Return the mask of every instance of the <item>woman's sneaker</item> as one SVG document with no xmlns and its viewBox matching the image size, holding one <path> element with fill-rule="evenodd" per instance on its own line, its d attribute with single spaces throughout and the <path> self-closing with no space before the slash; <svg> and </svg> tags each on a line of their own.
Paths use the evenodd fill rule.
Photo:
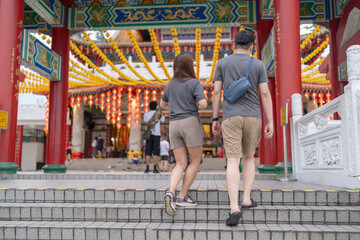
<svg viewBox="0 0 360 240">
<path fill-rule="evenodd" d="M 196 206 L 197 204 L 198 203 L 194 200 L 188 195 L 187 195 L 183 198 L 182 198 L 179 196 L 177 196 L 176 201 L 176 205 L 179 206 L 185 207 L 192 206 Z"/>
<path fill-rule="evenodd" d="M 173 191 L 167 190 L 164 197 L 165 205 L 165 212 L 170 216 L 174 216 L 176 212 L 175 199 Z"/>
</svg>

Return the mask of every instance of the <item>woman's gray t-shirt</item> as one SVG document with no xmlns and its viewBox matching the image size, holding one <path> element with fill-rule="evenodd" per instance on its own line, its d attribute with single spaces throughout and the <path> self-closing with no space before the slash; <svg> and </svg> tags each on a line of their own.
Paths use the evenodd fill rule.
<svg viewBox="0 0 360 240">
<path fill-rule="evenodd" d="M 170 106 L 170 120 L 178 120 L 187 118 L 193 116 L 199 118 L 199 114 L 197 106 L 197 102 L 201 100 L 206 98 L 201 83 L 196 79 L 190 79 L 186 81 L 181 81 L 177 78 L 173 78 L 166 86 L 165 90 L 162 96 L 162 100 L 165 102 L 169 102 Z"/>
<path fill-rule="evenodd" d="M 261 112 L 258 89 L 258 85 L 262 83 L 267 83 L 268 79 L 266 74 L 266 70 L 263 62 L 257 59 L 254 59 L 249 76 L 252 87 L 243 95 L 235 102 L 233 104 L 229 102 L 224 98 L 223 105 L 223 120 L 233 116 L 248 116 L 257 118 L 261 118 Z M 217 64 L 214 76 L 213 81 L 222 81 L 223 85 L 223 89 L 225 89 L 231 85 L 236 79 L 245 75 L 248 65 L 250 58 L 248 54 L 235 53 L 218 61 Z"/>
</svg>

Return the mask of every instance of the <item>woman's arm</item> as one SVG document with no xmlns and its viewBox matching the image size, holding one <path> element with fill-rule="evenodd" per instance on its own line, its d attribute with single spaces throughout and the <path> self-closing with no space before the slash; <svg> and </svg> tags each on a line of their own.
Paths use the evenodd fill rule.
<svg viewBox="0 0 360 240">
<path fill-rule="evenodd" d="M 160 108 L 164 110 L 170 110 L 170 106 L 168 102 L 166 102 L 161 99 L 160 102 Z"/>
</svg>

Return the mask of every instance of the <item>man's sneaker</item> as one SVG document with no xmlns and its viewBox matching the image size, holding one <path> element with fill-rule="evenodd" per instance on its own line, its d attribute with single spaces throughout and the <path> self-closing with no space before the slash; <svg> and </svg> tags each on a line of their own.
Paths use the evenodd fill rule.
<svg viewBox="0 0 360 240">
<path fill-rule="evenodd" d="M 159 173 L 159 172 L 156 168 L 155 170 L 154 168 L 153 173 Z"/>
<path fill-rule="evenodd" d="M 149 169 L 148 168 L 143 172 L 145 173 L 149 173 Z"/>
<path fill-rule="evenodd" d="M 176 212 L 175 199 L 173 191 L 167 190 L 164 197 L 165 207 L 165 212 L 170 216 L 174 216 Z"/>
<path fill-rule="evenodd" d="M 196 206 L 197 204 L 198 203 L 194 200 L 188 195 L 187 195 L 183 198 L 182 198 L 178 196 L 177 195 L 176 201 L 176 205 L 179 206 L 185 207 L 190 206 Z"/>
</svg>

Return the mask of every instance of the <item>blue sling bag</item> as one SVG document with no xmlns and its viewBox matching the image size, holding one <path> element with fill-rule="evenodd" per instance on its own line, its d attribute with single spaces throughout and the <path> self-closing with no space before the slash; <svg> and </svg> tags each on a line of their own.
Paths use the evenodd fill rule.
<svg viewBox="0 0 360 240">
<path fill-rule="evenodd" d="M 245 76 L 237 78 L 224 92 L 224 95 L 225 99 L 231 103 L 233 103 L 240 97 L 252 86 L 248 76 L 250 72 L 254 58 L 252 57 L 251 57 L 249 62 Z"/>
</svg>

